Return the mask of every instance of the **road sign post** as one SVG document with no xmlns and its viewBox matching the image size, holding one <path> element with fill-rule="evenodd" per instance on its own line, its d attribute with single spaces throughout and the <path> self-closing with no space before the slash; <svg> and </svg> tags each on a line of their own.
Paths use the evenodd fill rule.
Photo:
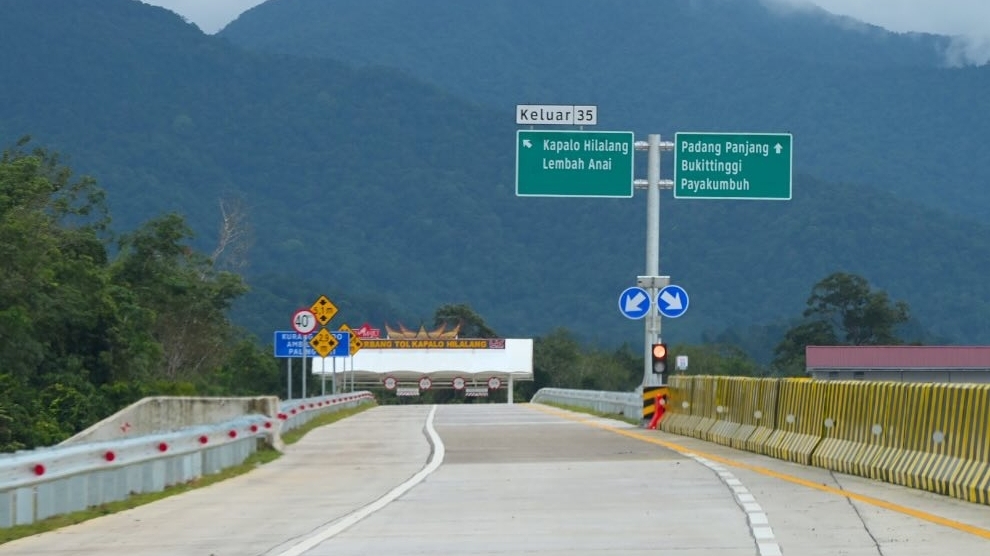
<svg viewBox="0 0 990 556">
<path fill-rule="evenodd" d="M 516 185 L 516 196 L 603 197 L 632 197 L 634 176 L 634 137 L 632 132 L 517 130 Z"/>
<path fill-rule="evenodd" d="M 292 325 L 295 331 L 304 336 L 311 334 L 316 328 L 318 324 L 317 318 L 311 310 L 307 309 L 300 309 L 295 312 L 292 318 Z M 302 356 L 302 384 L 301 384 L 302 398 L 306 398 L 307 375 L 306 372 L 306 357 Z M 289 388 L 291 391 L 291 384 Z"/>
<path fill-rule="evenodd" d="M 674 197 L 680 199 L 790 200 L 792 196 L 792 135 L 788 133 L 676 133 L 674 149 Z"/>
</svg>

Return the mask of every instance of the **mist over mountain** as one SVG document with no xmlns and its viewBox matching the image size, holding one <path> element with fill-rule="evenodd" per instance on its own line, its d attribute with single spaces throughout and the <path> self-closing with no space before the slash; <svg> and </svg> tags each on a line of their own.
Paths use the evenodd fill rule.
<svg viewBox="0 0 990 556">
<path fill-rule="evenodd" d="M 642 323 L 625 320 L 617 310 L 618 295 L 645 270 L 645 194 L 629 199 L 555 199 L 515 197 L 513 107 L 522 102 L 598 103 L 601 129 L 628 129 L 637 133 L 685 131 L 792 131 L 795 145 L 794 200 L 781 202 L 689 201 L 661 195 L 661 270 L 692 294 L 689 313 L 663 324 L 669 342 L 691 342 L 733 331 L 742 338 L 776 330 L 800 315 L 812 286 L 834 270 L 856 273 L 911 305 L 915 328 L 928 339 L 957 343 L 990 342 L 990 229 L 978 216 L 990 213 L 979 142 L 986 129 L 985 68 L 942 68 L 937 37 L 853 31 L 814 14 L 778 15 L 753 2 L 625 2 L 621 11 L 608 2 L 312 2 L 284 0 L 264 4 L 244 14 L 217 37 L 205 35 L 170 12 L 128 0 L 6 1 L 0 32 L 8 79 L 0 90 L 0 140 L 9 145 L 25 134 L 64 154 L 77 172 L 93 175 L 107 192 L 116 230 L 125 231 L 166 210 L 186 215 L 204 247 L 215 244 L 221 198 L 241 202 L 254 229 L 248 267 L 242 269 L 253 289 L 237 310 L 237 319 L 263 338 L 288 326 L 291 312 L 325 293 L 341 307 L 341 319 L 416 326 L 443 303 L 468 303 L 504 336 L 533 336 L 562 326 L 608 346 L 641 341 Z M 755 351 L 780 338 L 761 337 Z M 645 156 L 640 156 L 638 175 L 645 178 Z"/>
</svg>

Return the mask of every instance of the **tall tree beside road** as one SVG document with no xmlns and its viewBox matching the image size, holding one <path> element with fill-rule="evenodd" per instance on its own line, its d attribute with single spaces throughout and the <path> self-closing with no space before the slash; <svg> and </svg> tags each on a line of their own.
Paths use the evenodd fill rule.
<svg viewBox="0 0 990 556">
<path fill-rule="evenodd" d="M 151 221 L 122 239 L 116 261 L 111 261 L 109 219 L 102 191 L 90 177 L 76 178 L 54 153 L 28 146 L 27 138 L 0 154 L 0 298 L 0 452 L 54 444 L 143 396 L 175 392 L 224 394 L 229 392 L 271 394 L 279 369 L 248 333 L 233 328 L 225 316 L 231 302 L 246 290 L 239 276 L 216 270 L 211 259 L 186 245 L 189 233 L 182 216 L 168 215 Z M 234 372 L 250 379 L 250 384 L 228 380 Z"/>
<path fill-rule="evenodd" d="M 244 293 L 247 289 L 240 277 L 232 273 L 215 271 L 212 259 L 191 249 L 187 243 L 193 234 L 179 214 L 169 214 L 151 221 L 135 232 L 124 237 L 121 243 L 121 253 L 113 268 L 115 278 L 137 293 L 143 305 L 154 313 L 154 319 L 147 324 L 162 347 L 164 356 L 159 370 L 159 378 L 170 381 L 195 379 L 199 375 L 220 365 L 226 355 L 225 348 L 229 343 L 228 332 L 232 329 L 226 314 L 233 300 Z"/>
<path fill-rule="evenodd" d="M 787 331 L 784 339 L 775 350 L 774 369 L 785 374 L 804 374 L 805 350 L 806 345 L 894 345 L 905 343 L 897 334 L 897 328 L 909 321 L 909 308 L 904 301 L 892 301 L 885 291 L 873 291 L 865 278 L 852 274 L 837 272 L 825 278 L 814 286 L 803 315 L 804 321 Z"/>
<path fill-rule="evenodd" d="M 119 317 L 130 310 L 126 294 L 110 285 L 105 269 L 108 258 L 103 238 L 109 220 L 101 192 L 91 178 L 75 178 L 55 154 L 40 148 L 29 149 L 26 137 L 0 155 L 0 261 L 0 339 L 0 405 L 8 418 L 0 437 L 0 449 L 13 449 L 57 441 L 66 429 L 77 429 L 97 419 L 104 404 L 98 393 L 100 386 L 116 380 L 129 370 L 130 362 L 121 357 L 125 351 Z"/>
</svg>

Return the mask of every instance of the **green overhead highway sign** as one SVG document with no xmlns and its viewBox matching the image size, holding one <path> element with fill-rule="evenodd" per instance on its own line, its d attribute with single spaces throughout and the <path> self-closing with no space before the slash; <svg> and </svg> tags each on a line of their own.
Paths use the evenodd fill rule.
<svg viewBox="0 0 990 556">
<path fill-rule="evenodd" d="M 676 133 L 674 151 L 674 198 L 766 200 L 789 200 L 792 196 L 792 135 L 788 133 L 782 134 L 760 133 Z"/>
<path fill-rule="evenodd" d="M 632 132 L 517 130 L 516 195 L 523 196 L 602 197 L 632 197 L 634 176 L 634 137 Z"/>
</svg>

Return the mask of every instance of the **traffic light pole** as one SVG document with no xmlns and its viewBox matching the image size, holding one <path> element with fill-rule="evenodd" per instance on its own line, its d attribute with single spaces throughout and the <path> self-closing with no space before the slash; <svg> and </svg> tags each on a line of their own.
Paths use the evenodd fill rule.
<svg viewBox="0 0 990 556">
<path fill-rule="evenodd" d="M 669 189 L 673 187 L 672 180 L 661 180 L 661 150 L 673 150 L 673 142 L 663 143 L 659 134 L 649 134 L 647 142 L 635 142 L 636 150 L 648 150 L 647 180 L 635 180 L 635 186 L 645 186 L 647 192 L 646 277 L 649 283 L 641 285 L 649 290 L 652 307 L 644 321 L 645 333 L 643 386 L 656 386 L 662 383 L 663 376 L 653 373 L 651 352 L 653 344 L 661 342 L 661 316 L 653 305 L 659 290 L 662 286 L 658 284 L 661 279 L 659 271 L 660 239 L 660 188 Z"/>
</svg>

